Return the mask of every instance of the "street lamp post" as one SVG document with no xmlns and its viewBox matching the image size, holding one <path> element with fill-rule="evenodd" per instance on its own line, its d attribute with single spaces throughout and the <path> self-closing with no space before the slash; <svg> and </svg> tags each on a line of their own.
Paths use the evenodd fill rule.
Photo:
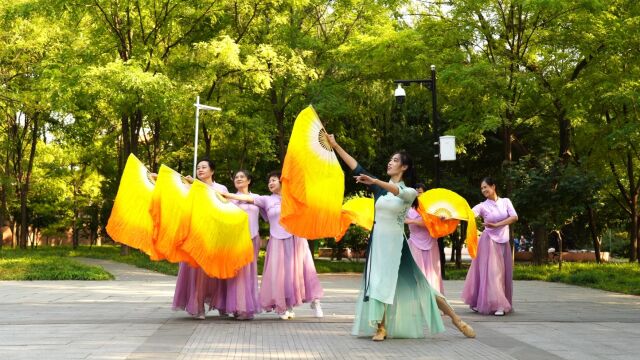
<svg viewBox="0 0 640 360">
<path fill-rule="evenodd" d="M 193 178 L 196 179 L 197 156 L 198 146 L 199 120 L 199 111 L 204 110 L 221 111 L 221 108 L 215 107 L 210 106 L 199 103 L 199 96 L 197 96 L 196 103 L 193 105 L 196 107 L 195 124 L 195 130 L 194 149 L 193 172 Z"/>
<path fill-rule="evenodd" d="M 399 104 L 403 103 L 406 95 L 405 91 L 402 87 L 402 85 L 408 86 L 413 83 L 422 84 L 426 85 L 427 88 L 431 90 L 432 98 L 433 137 L 434 145 L 436 149 L 434 156 L 435 158 L 439 158 L 439 119 L 437 115 L 437 103 L 436 80 L 436 69 L 435 65 L 431 65 L 431 78 L 429 79 L 394 80 L 394 83 L 398 84 L 398 88 L 395 91 L 396 100 Z M 434 170 L 434 187 L 440 187 L 440 163 L 439 159 L 435 161 Z"/>
<path fill-rule="evenodd" d="M 431 74 L 431 79 L 394 80 L 394 83 L 398 84 L 398 87 L 395 91 L 396 102 L 400 104 L 403 103 L 406 96 L 405 90 L 402 87 L 402 85 L 408 86 L 413 83 L 422 84 L 426 85 L 431 90 L 432 98 L 433 137 L 434 146 L 436 147 L 434 157 L 437 158 L 434 164 L 434 187 L 436 188 L 440 187 L 440 164 L 439 129 L 439 120 L 437 112 L 436 72 L 435 64 L 430 66 Z M 444 250 L 444 238 L 437 238 L 441 265 L 441 275 L 443 279 L 445 276 L 445 266 L 446 258 Z"/>
</svg>

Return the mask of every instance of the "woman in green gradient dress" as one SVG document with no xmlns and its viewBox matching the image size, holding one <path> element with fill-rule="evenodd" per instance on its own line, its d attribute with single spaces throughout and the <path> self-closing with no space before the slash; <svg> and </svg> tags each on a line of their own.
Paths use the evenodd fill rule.
<svg viewBox="0 0 640 360">
<path fill-rule="evenodd" d="M 372 336 L 373 341 L 383 341 L 387 336 L 395 338 L 423 338 L 425 325 L 434 334 L 445 331 L 439 309 L 452 318 L 454 324 L 466 337 L 475 337 L 474 330 L 457 316 L 444 297 L 431 287 L 413 259 L 404 234 L 404 219 L 409 208 L 417 195 L 415 190 L 402 181 L 406 178 L 411 186 L 415 178 L 411 157 L 404 151 L 394 153 L 387 166 L 387 175 L 391 176 L 389 182 L 382 181 L 372 176 L 336 142 L 334 135 L 329 135 L 329 142 L 334 150 L 354 173 L 356 182 L 366 184 L 374 194 L 375 204 L 375 219 L 367 255 L 367 261 L 356 309 L 356 314 L 352 334 L 357 335 Z"/>
</svg>

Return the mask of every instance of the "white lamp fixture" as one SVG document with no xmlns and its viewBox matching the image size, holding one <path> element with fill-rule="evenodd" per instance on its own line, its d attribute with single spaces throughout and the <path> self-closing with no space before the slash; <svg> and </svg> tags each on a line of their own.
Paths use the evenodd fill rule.
<svg viewBox="0 0 640 360">
<path fill-rule="evenodd" d="M 456 161 L 455 136 L 446 135 L 444 136 L 440 136 L 439 139 L 440 161 Z"/>
<path fill-rule="evenodd" d="M 406 96 L 406 93 L 401 84 L 399 83 L 397 88 L 395 89 L 395 93 L 394 93 L 396 100 L 396 101 L 398 104 L 402 104 L 403 103 Z"/>
</svg>

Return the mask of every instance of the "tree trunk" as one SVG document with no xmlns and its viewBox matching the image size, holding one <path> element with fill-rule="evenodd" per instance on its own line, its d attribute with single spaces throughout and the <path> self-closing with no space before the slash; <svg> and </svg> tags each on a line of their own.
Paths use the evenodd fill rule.
<svg viewBox="0 0 640 360">
<path fill-rule="evenodd" d="M 463 234 L 466 234 L 467 223 L 466 221 L 462 221 L 460 227 L 459 226 L 458 239 L 458 245 L 456 249 L 456 269 L 460 269 L 462 268 L 461 259 L 461 255 L 463 240 Z"/>
<path fill-rule="evenodd" d="M 587 206 L 587 212 L 588 216 L 589 228 L 592 239 L 595 255 L 596 261 L 599 265 L 601 262 L 601 239 L 598 235 L 598 231 L 596 225 L 595 212 L 591 206 Z"/>
<path fill-rule="evenodd" d="M 284 160 L 286 152 L 285 143 L 285 131 L 284 124 L 285 116 L 283 107 L 282 103 L 279 99 L 278 95 L 275 88 L 272 88 L 270 92 L 270 96 L 273 114 L 276 122 L 277 134 L 277 138 L 278 154 L 281 164 Z"/>
<path fill-rule="evenodd" d="M 208 130 L 206 126 L 206 124 L 202 123 L 203 139 L 205 143 L 205 147 L 204 156 L 206 158 L 211 159 L 212 136 L 212 135 Z"/>
<path fill-rule="evenodd" d="M 21 248 L 27 248 L 28 225 L 27 202 L 31 175 L 33 168 L 38 137 L 38 120 L 39 114 L 35 114 L 32 117 L 32 122 L 31 145 L 27 167 L 26 175 L 22 179 L 22 184 L 20 184 L 20 200 L 21 228 L 19 241 Z M 21 162 L 21 158 L 17 160 Z"/>
<path fill-rule="evenodd" d="M 639 229 L 638 210 L 638 194 L 634 194 L 631 198 L 630 205 L 631 209 L 631 226 L 630 237 L 630 255 L 629 262 L 640 261 L 640 257 L 638 255 L 638 233 Z"/>
<path fill-rule="evenodd" d="M 547 231 L 544 225 L 534 225 L 533 229 L 534 231 L 533 249 L 534 251 L 534 264 L 539 265 L 548 262 L 548 250 L 547 252 L 548 244 L 548 240 Z"/>
<path fill-rule="evenodd" d="M 627 152 L 627 174 L 629 182 L 629 201 L 631 225 L 630 240 L 630 262 L 636 261 L 640 261 L 640 257 L 638 257 L 638 237 L 639 227 L 638 216 L 639 218 L 638 209 L 638 188 L 635 180 L 633 155 L 629 149 Z"/>
<path fill-rule="evenodd" d="M 8 218 L 7 197 L 7 189 L 3 181 L 0 185 L 0 229 L 2 229 L 5 225 L 10 226 L 7 222 Z M 9 153 L 7 150 L 7 156 L 5 157 L 4 172 L 5 179 L 9 179 L 11 175 L 9 168 L 10 164 L 9 159 Z M 2 248 L 4 240 L 0 241 L 0 248 Z"/>
</svg>

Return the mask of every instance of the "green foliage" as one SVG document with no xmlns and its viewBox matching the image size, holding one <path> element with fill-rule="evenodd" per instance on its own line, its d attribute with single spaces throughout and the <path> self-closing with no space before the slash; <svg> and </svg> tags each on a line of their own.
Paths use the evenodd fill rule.
<svg viewBox="0 0 640 360">
<path fill-rule="evenodd" d="M 579 214 L 583 212 L 586 206 L 594 203 L 593 195 L 598 188 L 598 180 L 591 176 L 572 164 L 564 164 L 559 160 L 553 160 L 548 158 L 536 159 L 524 156 L 518 164 L 510 168 L 508 175 L 515 186 L 512 199 L 521 217 L 530 224 L 544 224 L 551 230 L 559 229 L 573 222 Z M 535 207 L 529 205 L 536 203 Z"/>
<path fill-rule="evenodd" d="M 632 189 L 640 180 L 626 169 L 638 169 L 640 62 L 638 41 L 640 8 L 636 0 L 524 1 L 460 0 L 445 6 L 439 2 L 290 0 L 245 1 L 215 0 L 169 0 L 163 8 L 150 1 L 96 0 L 79 7 L 61 0 L 11 0 L 0 3 L 0 149 L 0 220 L 15 224 L 20 220 L 20 191 L 29 180 L 26 199 L 28 225 L 45 236 L 59 234 L 75 227 L 85 239 L 104 232 L 126 155 L 132 151 L 154 171 L 163 163 L 186 175 L 192 172 L 195 97 L 207 104 L 223 107 L 222 113 L 201 112 L 198 153 L 217 160 L 216 180 L 232 188 L 231 174 L 242 167 L 255 173 L 254 192 L 267 193 L 265 174 L 280 167 L 295 116 L 305 105 L 314 104 L 327 130 L 372 173 L 382 177 L 390 152 L 404 148 L 413 155 L 421 182 L 433 179 L 434 157 L 431 90 L 411 85 L 404 106 L 394 104 L 392 79 L 429 78 L 431 64 L 436 65 L 440 134 L 456 135 L 458 161 L 442 164 L 442 185 L 464 195 L 471 204 L 481 200 L 478 187 L 481 178 L 490 174 L 504 184 L 501 193 L 512 198 L 523 221 L 518 226 L 542 223 L 548 228 L 561 229 L 579 246 L 589 242 L 575 224 L 587 221 L 587 205 L 595 211 L 597 236 L 607 228 L 626 228 L 631 221 Z M 32 134 L 37 137 L 32 175 L 27 177 Z M 347 180 L 347 194 L 363 189 Z M 19 111 L 26 113 L 24 125 L 14 115 Z"/>
</svg>

